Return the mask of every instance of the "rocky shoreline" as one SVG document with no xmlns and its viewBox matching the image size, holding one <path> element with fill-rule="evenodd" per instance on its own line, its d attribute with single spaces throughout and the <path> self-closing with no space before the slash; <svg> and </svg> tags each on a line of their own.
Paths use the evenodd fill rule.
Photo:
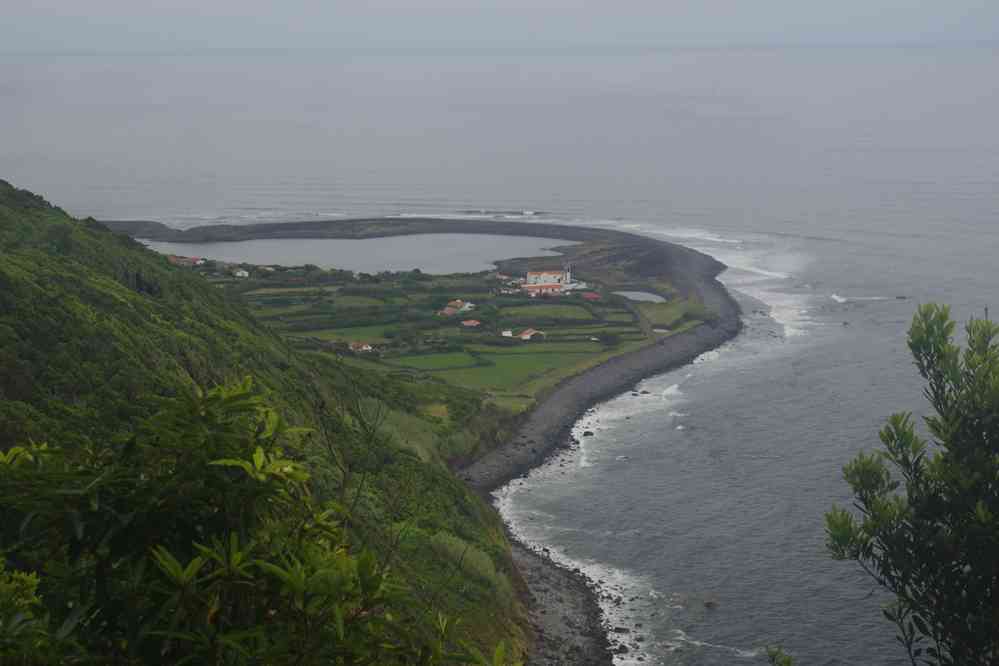
<svg viewBox="0 0 999 666">
<path fill-rule="evenodd" d="M 715 277 L 720 270 L 710 262 L 704 262 L 702 271 L 694 270 L 688 274 L 688 287 L 697 293 L 719 316 L 716 321 L 661 340 L 657 344 L 612 359 L 562 383 L 529 413 L 512 439 L 460 471 L 461 476 L 471 487 L 485 496 L 514 479 L 522 476 L 574 442 L 571 431 L 576 421 L 592 406 L 632 389 L 641 380 L 685 365 L 704 352 L 714 349 L 737 335 L 741 327 L 739 307 Z M 528 546 L 512 539 L 514 560 L 529 589 L 529 608 L 536 635 L 530 664 L 602 666 L 613 663 L 613 653 L 628 652 L 627 642 L 610 642 L 610 627 L 605 626 L 598 601 L 596 583 L 577 570 L 567 570 Z"/>
<path fill-rule="evenodd" d="M 682 293 L 698 297 L 717 317 L 712 321 L 609 360 L 556 386 L 524 417 L 511 440 L 458 470 L 459 477 L 488 501 L 492 492 L 540 465 L 573 442 L 572 427 L 587 409 L 633 388 L 641 380 L 679 367 L 735 337 L 741 328 L 740 307 L 716 278 L 726 267 L 712 257 L 678 245 L 620 231 L 553 224 L 484 220 L 444 220 L 432 218 L 376 218 L 364 219 L 252 225 L 215 225 L 180 231 L 155 222 L 119 221 L 102 223 L 113 230 L 139 238 L 180 242 L 208 242 L 274 238 L 368 238 L 416 234 L 447 233 L 495 234 L 554 238 L 598 245 L 601 251 L 588 255 L 579 248 L 562 248 L 580 272 L 627 264 L 627 274 L 639 281 L 661 276 Z M 539 665 L 605 666 L 613 663 L 613 653 L 629 651 L 627 642 L 611 641 L 611 628 L 604 625 L 596 584 L 578 570 L 569 570 L 511 536 L 512 558 L 526 586 L 526 600 L 535 639 L 528 663 Z M 524 269 L 528 259 L 497 262 L 503 271 L 514 272 Z"/>
</svg>

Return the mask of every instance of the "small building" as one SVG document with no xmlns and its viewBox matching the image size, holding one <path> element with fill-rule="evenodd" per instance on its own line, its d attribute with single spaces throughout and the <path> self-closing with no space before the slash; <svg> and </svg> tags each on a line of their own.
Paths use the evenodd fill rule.
<svg viewBox="0 0 999 666">
<path fill-rule="evenodd" d="M 583 292 L 581 295 L 582 298 L 588 301 L 598 301 L 602 298 L 600 294 L 596 292 Z"/>
<path fill-rule="evenodd" d="M 501 336 L 504 337 L 512 338 L 513 334 L 512 330 L 504 330 L 501 332 Z"/>
<path fill-rule="evenodd" d="M 545 333 L 541 331 L 530 328 L 523 331 L 517 336 L 520 340 L 525 341 L 529 341 L 539 336 L 542 337 L 546 337 Z"/>
<path fill-rule="evenodd" d="M 446 317 L 451 317 L 457 314 L 459 311 L 458 309 L 450 306 L 438 311 L 438 315 Z"/>
<path fill-rule="evenodd" d="M 364 353 L 373 351 L 373 348 L 370 344 L 361 342 L 350 342 L 349 347 L 350 351 L 356 353 Z"/>
<path fill-rule="evenodd" d="M 460 299 L 456 299 L 448 302 L 447 305 L 448 308 L 453 308 L 456 310 L 461 310 L 465 306 L 465 302 Z"/>
<path fill-rule="evenodd" d="M 244 269 L 238 269 L 233 272 L 234 277 L 239 278 L 247 278 L 250 276 L 249 272 Z"/>
<path fill-rule="evenodd" d="M 462 326 L 468 328 L 475 328 L 481 326 L 481 321 L 474 319 L 470 319 L 468 320 L 463 320 L 461 323 Z"/>
<path fill-rule="evenodd" d="M 571 275 L 571 271 L 568 267 L 561 271 L 529 271 L 526 275 L 526 285 L 550 285 L 552 284 L 565 285 L 572 283 Z"/>
</svg>

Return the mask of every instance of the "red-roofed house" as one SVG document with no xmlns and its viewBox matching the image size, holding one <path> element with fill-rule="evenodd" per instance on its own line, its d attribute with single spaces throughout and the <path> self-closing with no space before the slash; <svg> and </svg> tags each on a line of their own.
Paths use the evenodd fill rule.
<svg viewBox="0 0 999 666">
<path fill-rule="evenodd" d="M 463 327 L 470 328 L 478 327 L 481 325 L 481 321 L 473 319 L 468 320 L 463 320 L 461 323 Z"/>
<path fill-rule="evenodd" d="M 546 337 L 546 333 L 530 328 L 521 332 L 517 337 L 523 341 L 529 341 L 538 336 Z"/>
</svg>

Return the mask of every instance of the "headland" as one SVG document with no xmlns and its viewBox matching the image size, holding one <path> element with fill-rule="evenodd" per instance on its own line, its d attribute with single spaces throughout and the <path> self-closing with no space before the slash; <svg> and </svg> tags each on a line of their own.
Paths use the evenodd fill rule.
<svg viewBox="0 0 999 666">
<path fill-rule="evenodd" d="M 716 278 L 726 267 L 712 257 L 676 244 L 616 230 L 545 223 L 424 218 L 371 218 L 363 219 L 248 225 L 217 225 L 178 230 L 156 222 L 132 221 L 103 222 L 112 230 L 148 240 L 199 243 L 260 239 L 369 238 L 422 234 L 455 233 L 505 235 L 563 239 L 577 244 L 561 248 L 562 260 L 571 262 L 576 273 L 614 289 L 654 289 L 667 284 L 669 291 L 702 304 L 707 315 L 696 325 L 620 354 L 548 388 L 520 419 L 513 435 L 475 460 L 461 462 L 455 472 L 475 491 L 488 499 L 490 493 L 541 464 L 562 448 L 572 445 L 572 425 L 588 408 L 633 388 L 641 380 L 676 368 L 735 337 L 741 328 L 740 307 Z M 512 555 L 525 586 L 524 594 L 533 627 L 534 648 L 529 663 L 599 665 L 612 664 L 612 652 L 626 652 L 627 644 L 612 645 L 603 622 L 593 583 L 579 572 L 565 570 L 529 546 L 512 540 Z M 516 273 L 552 265 L 551 258 L 526 258 L 496 262 L 503 273 Z"/>
</svg>

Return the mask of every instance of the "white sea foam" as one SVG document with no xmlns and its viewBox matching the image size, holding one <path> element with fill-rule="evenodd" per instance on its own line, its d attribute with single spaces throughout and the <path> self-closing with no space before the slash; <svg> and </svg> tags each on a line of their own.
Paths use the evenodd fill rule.
<svg viewBox="0 0 999 666">
<path fill-rule="evenodd" d="M 652 607 L 658 607 L 658 595 L 647 580 L 639 576 L 597 562 L 573 559 L 563 549 L 536 541 L 535 533 L 545 531 L 545 526 L 528 512 L 516 512 L 512 499 L 527 484 L 525 480 L 518 483 L 512 483 L 494 493 L 495 504 L 516 538 L 529 547 L 567 569 L 578 569 L 594 583 L 603 615 L 604 627 L 611 641 L 627 644 L 629 649 L 627 655 L 614 655 L 614 664 L 618 666 L 629 666 L 642 663 L 654 663 L 654 656 L 649 650 L 657 647 L 653 641 L 639 643 L 636 639 L 646 634 L 637 626 L 642 623 Z M 629 630 L 625 635 L 613 631 L 614 627 L 624 627 Z"/>
<path fill-rule="evenodd" d="M 662 398 L 670 398 L 684 395 L 683 394 L 679 384 L 672 384 L 662 391 Z"/>
<path fill-rule="evenodd" d="M 892 300 L 892 297 L 882 296 L 861 296 L 845 297 L 835 293 L 834 293 L 829 297 L 834 301 L 841 304 L 850 302 L 865 301 L 883 301 Z"/>
<path fill-rule="evenodd" d="M 762 655 L 762 649 L 748 649 L 722 645 L 699 640 L 692 638 L 680 629 L 674 629 L 674 639 L 675 643 L 674 648 L 678 648 L 684 645 L 689 645 L 723 651 L 735 657 L 748 659 L 757 657 Z"/>
<path fill-rule="evenodd" d="M 692 364 L 701 364 L 717 360 L 721 355 L 721 347 L 716 349 L 710 350 L 699 355 L 692 361 Z"/>
<path fill-rule="evenodd" d="M 809 306 L 811 299 L 810 295 L 790 293 L 753 286 L 743 286 L 739 290 L 769 306 L 769 316 L 783 327 L 784 337 L 788 338 L 803 335 L 815 323 L 811 315 Z"/>
<path fill-rule="evenodd" d="M 653 233 L 673 238 L 704 241 L 714 243 L 718 243 L 735 245 L 742 244 L 742 240 L 724 237 L 716 233 L 702 229 L 692 228 L 673 228 L 667 229 L 653 228 Z"/>
</svg>

